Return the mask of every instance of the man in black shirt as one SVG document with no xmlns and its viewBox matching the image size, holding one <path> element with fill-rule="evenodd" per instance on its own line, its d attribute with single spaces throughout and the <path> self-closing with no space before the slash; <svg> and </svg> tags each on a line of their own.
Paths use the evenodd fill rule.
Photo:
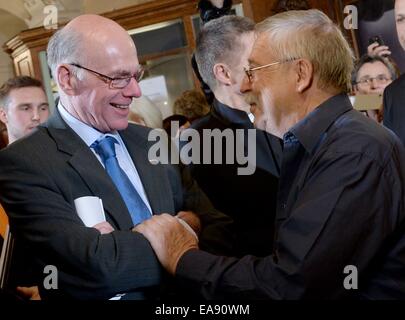
<svg viewBox="0 0 405 320">
<path fill-rule="evenodd" d="M 405 150 L 395 135 L 353 109 L 346 94 L 349 90 L 353 58 L 351 50 L 338 27 L 324 14 L 317 10 L 287 12 L 270 17 L 257 26 L 257 38 L 249 59 L 250 65 L 241 89 L 262 112 L 260 123 L 263 128 L 283 138 L 284 145 L 276 217 L 276 241 L 272 255 L 261 259 L 248 255 L 240 259 L 215 256 L 199 250 L 197 244 L 172 217 L 165 215 L 153 219 L 138 228 L 149 240 L 163 266 L 179 280 L 185 281 L 207 298 L 220 297 L 287 299 L 331 299 L 354 298 L 378 299 L 405 298 L 405 234 L 404 230 L 405 168 Z"/>
<path fill-rule="evenodd" d="M 262 256 L 270 255 L 274 235 L 273 230 L 276 207 L 279 167 L 277 156 L 281 156 L 281 143 L 279 139 L 261 130 L 255 130 L 248 115 L 250 107 L 240 90 L 241 84 L 245 75 L 244 71 L 254 40 L 254 23 L 249 18 L 229 15 L 210 21 L 203 27 L 197 40 L 195 56 L 201 76 L 215 95 L 210 113 L 192 123 L 191 128 L 197 131 L 202 138 L 207 130 L 214 130 L 225 137 L 221 140 L 213 138 L 207 143 L 200 143 L 200 159 L 190 164 L 191 174 L 216 208 L 234 219 L 235 241 L 234 256 L 243 256 L 247 254 Z M 251 170 L 247 170 L 246 164 L 238 160 L 238 149 L 243 150 Z M 211 153 L 210 163 L 202 161 Z M 221 163 L 215 160 L 219 153 L 221 157 Z M 242 166 L 246 168 L 243 174 Z"/>
</svg>

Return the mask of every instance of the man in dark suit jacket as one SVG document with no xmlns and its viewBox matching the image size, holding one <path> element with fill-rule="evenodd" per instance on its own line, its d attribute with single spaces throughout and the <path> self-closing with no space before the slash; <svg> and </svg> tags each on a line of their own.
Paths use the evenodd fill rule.
<svg viewBox="0 0 405 320">
<path fill-rule="evenodd" d="M 400 139 L 405 146 L 405 74 L 400 76 L 400 77 L 385 88 L 383 101 L 384 107 L 384 117 L 383 124 L 394 132 Z"/>
<path fill-rule="evenodd" d="M 108 166 L 93 148 L 94 142 L 110 137 L 116 138 L 115 149 L 119 164 L 135 190 L 131 196 L 138 195 L 149 210 L 149 215 L 163 213 L 178 214 L 196 231 L 201 228 L 200 241 L 210 246 L 225 235 L 227 219 L 217 212 L 186 173 L 181 174 L 176 167 L 170 165 L 152 164 L 148 159 L 148 151 L 151 144 L 148 140 L 149 129 L 134 125 L 128 126 L 127 119 L 132 98 L 140 96 L 139 81 L 141 76 L 135 46 L 125 30 L 111 20 L 96 15 L 87 15 L 76 18 L 55 34 L 48 45 L 48 61 L 60 91 L 60 102 L 53 116 L 32 135 L 17 142 L 0 153 L 0 199 L 10 217 L 10 223 L 15 236 L 26 244 L 33 253 L 33 261 L 43 277 L 38 280 L 42 287 L 41 296 L 47 298 L 69 297 L 83 299 L 106 299 L 122 293 L 128 293 L 123 298 L 142 299 L 157 296 L 163 277 L 162 270 L 147 240 L 139 233 L 133 230 L 134 222 L 121 190 L 104 168 Z M 103 235 L 96 228 L 86 227 L 75 211 L 74 200 L 84 196 L 96 196 L 102 199 L 107 221 L 114 231 Z M 56 286 L 46 286 L 44 268 L 49 265 L 57 267 Z"/>
<path fill-rule="evenodd" d="M 200 143 L 200 163 L 191 163 L 190 167 L 192 175 L 217 209 L 233 218 L 236 238 L 235 255 L 240 256 L 248 254 L 263 256 L 270 254 L 272 250 L 274 217 L 276 206 L 279 168 L 277 156 L 281 153 L 281 144 L 279 139 L 260 130 L 255 129 L 249 117 L 251 107 L 244 99 L 239 90 L 244 75 L 243 67 L 247 65 L 247 59 L 253 43 L 254 24 L 249 18 L 234 16 L 226 16 L 213 20 L 204 25 L 198 38 L 195 55 L 200 74 L 215 95 L 210 114 L 192 123 L 191 128 L 198 131 L 200 137 L 204 137 L 204 131 L 215 130 L 221 134 L 232 133 L 230 138 Z M 254 162 L 255 169 L 247 174 L 241 174 L 240 169 L 245 166 L 236 155 L 240 148 L 249 161 Z M 207 145 L 211 150 L 210 163 L 203 163 Z M 222 164 L 214 163 L 215 153 L 221 150 Z M 249 135 L 254 138 L 249 141 Z M 233 151 L 229 148 L 233 145 Z"/>
<path fill-rule="evenodd" d="M 384 117 L 383 124 L 395 132 L 405 146 L 405 75 L 402 75 L 388 86 L 384 91 Z M 405 17 L 405 0 L 395 0 L 395 13 L 396 27 L 399 41 L 403 49 L 405 50 L 405 25 L 404 21 Z"/>
</svg>

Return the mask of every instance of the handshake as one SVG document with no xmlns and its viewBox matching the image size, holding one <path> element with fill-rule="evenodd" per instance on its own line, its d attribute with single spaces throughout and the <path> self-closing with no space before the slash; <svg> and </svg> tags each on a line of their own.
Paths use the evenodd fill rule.
<svg viewBox="0 0 405 320">
<path fill-rule="evenodd" d="M 179 261 L 183 254 L 192 249 L 198 249 L 198 235 L 201 229 L 201 225 L 200 220 L 195 213 L 188 211 L 180 211 L 176 217 L 165 213 L 159 215 L 155 215 L 150 219 L 146 220 L 132 229 L 134 230 L 132 231 L 142 233 L 150 243 L 161 264 L 170 274 L 174 275 Z"/>
<path fill-rule="evenodd" d="M 150 243 L 163 267 L 173 275 L 180 257 L 187 251 L 191 249 L 198 249 L 198 235 L 201 230 L 201 224 L 200 220 L 196 214 L 190 211 L 181 211 L 175 216 L 165 213 L 157 215 L 153 215 L 150 219 L 144 221 L 133 228 L 132 231 L 142 233 Z M 102 234 L 109 234 L 115 230 L 108 221 L 107 223 L 104 213 L 103 205 L 101 199 L 97 197 L 85 196 L 75 200 L 75 207 L 77 213 L 85 225 L 96 229 Z"/>
</svg>

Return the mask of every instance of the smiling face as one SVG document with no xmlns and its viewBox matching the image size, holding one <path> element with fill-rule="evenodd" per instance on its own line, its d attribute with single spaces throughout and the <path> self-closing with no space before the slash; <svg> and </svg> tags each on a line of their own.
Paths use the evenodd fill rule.
<svg viewBox="0 0 405 320">
<path fill-rule="evenodd" d="M 291 108 L 295 105 L 292 101 L 294 94 L 295 87 L 293 82 L 294 76 L 290 67 L 290 63 L 278 64 L 269 67 L 251 71 L 251 81 L 245 75 L 242 85 L 241 90 L 245 95 L 245 99 L 251 106 L 251 111 L 255 117 L 255 126 L 260 129 L 265 130 L 277 136 L 282 136 L 282 132 L 287 131 L 284 127 L 283 120 L 285 116 L 292 112 Z M 266 34 L 260 34 L 255 43 L 251 54 L 249 60 L 251 68 L 262 66 L 279 61 L 274 55 L 268 43 Z"/>
<path fill-rule="evenodd" d="M 24 87 L 11 90 L 6 101 L 6 106 L 0 109 L 0 120 L 6 124 L 8 134 L 9 142 L 13 142 L 32 132 L 33 129 L 48 119 L 49 115 L 49 108 L 46 96 L 42 88 L 38 87 Z"/>
<path fill-rule="evenodd" d="M 121 89 L 111 87 L 108 80 L 99 76 L 92 72 L 67 64 L 63 64 L 57 69 L 63 82 L 63 73 L 69 71 L 69 77 L 72 89 L 66 90 L 68 102 L 64 105 L 69 112 L 78 119 L 102 132 L 108 132 L 125 129 L 128 125 L 129 107 L 133 97 L 141 97 L 141 91 L 138 83 L 133 77 L 140 69 L 136 48 L 133 41 L 124 29 L 114 22 L 104 18 L 93 15 L 76 18 L 68 28 L 74 29 L 82 35 L 81 49 L 86 55 L 79 57 L 79 61 L 72 61 L 84 67 L 105 75 L 111 78 L 125 78 L 132 77 L 128 85 Z M 74 67 L 84 77 L 77 77 L 72 74 Z"/>
<path fill-rule="evenodd" d="M 141 97 L 141 91 L 139 85 L 134 78 L 130 82 L 126 87 L 121 89 L 111 88 L 109 84 L 90 72 L 85 71 L 85 79 L 81 81 L 80 95 L 78 97 L 80 112 L 82 121 L 90 125 L 103 132 L 107 132 L 124 129 L 128 126 L 129 107 L 133 97 Z M 138 71 L 139 65 L 134 44 L 129 37 L 129 41 L 123 43 L 109 44 L 107 49 L 106 54 L 101 54 L 86 60 L 91 61 L 91 65 L 86 67 L 106 75 L 112 78 L 130 77 Z"/>
<path fill-rule="evenodd" d="M 399 41 L 403 49 L 405 50 L 405 0 L 396 0 L 395 3 L 395 13 L 396 27 Z"/>
</svg>

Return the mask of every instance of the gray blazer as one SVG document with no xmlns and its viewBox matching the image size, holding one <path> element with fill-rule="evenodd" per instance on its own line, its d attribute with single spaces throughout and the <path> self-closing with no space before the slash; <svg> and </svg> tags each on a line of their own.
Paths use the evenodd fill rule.
<svg viewBox="0 0 405 320">
<path fill-rule="evenodd" d="M 162 279 L 162 269 L 149 243 L 141 234 L 131 232 L 132 222 L 130 215 L 116 187 L 96 157 L 81 139 L 62 119 L 56 110 L 54 115 L 33 134 L 14 143 L 0 152 L 0 200 L 9 215 L 13 234 L 28 246 L 34 257 L 34 263 L 39 270 L 44 270 L 45 265 L 54 265 L 58 271 L 58 290 L 41 290 L 42 295 L 49 298 L 62 297 L 70 297 L 82 299 L 106 299 L 122 292 L 132 292 L 132 298 L 143 299 L 160 286 Z M 135 125 L 129 125 L 127 129 L 119 132 L 137 169 L 154 214 L 167 213 L 174 214 L 181 210 L 191 210 L 199 214 L 203 224 L 202 245 L 215 252 L 226 252 L 230 246 L 228 240 L 228 227 L 230 220 L 214 209 L 206 197 L 186 172 L 181 172 L 179 168 L 171 165 L 151 165 L 147 156 L 150 143 L 147 138 L 150 129 Z M 77 197 L 95 195 L 102 199 L 107 220 L 116 231 L 102 236 L 96 229 L 85 227 L 75 210 L 74 201 Z M 48 275 L 42 273 L 42 279 Z"/>
</svg>

